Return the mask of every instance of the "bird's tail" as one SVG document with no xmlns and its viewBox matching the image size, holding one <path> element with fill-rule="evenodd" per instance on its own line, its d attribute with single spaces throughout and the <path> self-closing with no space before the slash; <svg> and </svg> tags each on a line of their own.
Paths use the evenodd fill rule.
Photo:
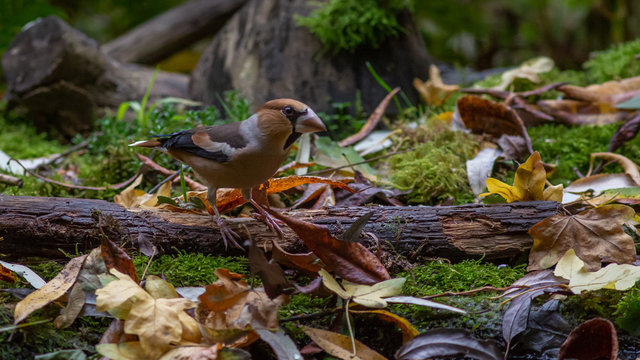
<svg viewBox="0 0 640 360">
<path fill-rule="evenodd" d="M 138 141 L 131 144 L 128 146 L 137 147 L 149 147 L 147 148 L 161 147 L 164 143 L 159 140 L 141 140 L 143 141 Z"/>
</svg>

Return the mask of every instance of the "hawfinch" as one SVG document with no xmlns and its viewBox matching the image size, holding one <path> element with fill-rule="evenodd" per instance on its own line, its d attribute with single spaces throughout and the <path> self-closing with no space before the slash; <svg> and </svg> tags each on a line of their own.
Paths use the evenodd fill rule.
<svg viewBox="0 0 640 360">
<path fill-rule="evenodd" d="M 217 126 L 200 127 L 165 135 L 156 135 L 154 140 L 139 141 L 129 146 L 158 148 L 167 152 L 176 159 L 190 166 L 208 188 L 207 198 L 215 213 L 214 218 L 220 230 L 225 246 L 231 241 L 235 246 L 241 248 L 235 239 L 240 237 L 223 222 L 216 205 L 216 189 L 221 188 L 241 188 L 243 197 L 252 204 L 273 230 L 280 231 L 275 219 L 252 198 L 251 189 L 263 183 L 274 174 L 285 159 L 294 142 L 304 133 L 326 131 L 326 127 L 314 111 L 304 104 L 293 99 L 275 99 L 267 102 L 260 107 L 257 112 L 242 122 L 229 123 Z"/>
</svg>

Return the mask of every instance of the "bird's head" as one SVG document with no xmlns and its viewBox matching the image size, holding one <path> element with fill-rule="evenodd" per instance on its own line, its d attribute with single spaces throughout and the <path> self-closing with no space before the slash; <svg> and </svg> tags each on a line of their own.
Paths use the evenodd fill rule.
<svg viewBox="0 0 640 360">
<path fill-rule="evenodd" d="M 284 148 L 286 149 L 292 145 L 303 133 L 308 133 L 326 131 L 327 129 L 322 121 L 313 110 L 303 103 L 290 99 L 276 99 L 267 102 L 260 107 L 256 113 L 258 116 L 258 126 L 266 133 L 278 137 L 286 137 Z"/>
</svg>

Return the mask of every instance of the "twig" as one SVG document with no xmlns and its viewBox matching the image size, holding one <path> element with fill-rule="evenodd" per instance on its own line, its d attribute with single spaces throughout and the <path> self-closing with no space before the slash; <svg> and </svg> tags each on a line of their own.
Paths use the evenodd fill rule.
<svg viewBox="0 0 640 360">
<path fill-rule="evenodd" d="M 158 164 L 149 158 L 143 155 L 137 153 L 136 155 L 140 160 L 143 164 L 148 166 L 152 169 L 164 175 L 172 176 L 170 180 L 176 182 L 180 180 L 175 178 L 179 175 L 173 175 L 180 172 L 174 172 L 163 167 Z M 200 191 L 207 190 L 207 187 L 197 182 L 190 178 L 185 176 L 185 181 L 191 190 Z M 169 180 L 164 179 L 167 181 L 160 182 L 159 186 Z"/>
<path fill-rule="evenodd" d="M 478 288 L 460 292 L 454 292 L 448 291 L 443 293 L 425 296 L 421 298 L 426 300 L 436 298 L 442 297 L 457 296 L 465 296 L 474 295 L 475 293 L 487 291 L 499 292 L 503 292 L 515 288 L 529 288 L 529 286 L 523 285 L 510 285 L 512 286 L 502 287 L 498 288 L 493 286 L 485 286 Z"/>
<path fill-rule="evenodd" d="M 142 283 L 143 279 L 144 279 L 152 261 L 157 251 L 155 245 L 153 248 L 153 253 L 152 253 L 146 266 L 140 279 L 140 283 Z"/>
<path fill-rule="evenodd" d="M 411 149 L 407 149 L 390 153 L 369 159 L 362 161 L 358 162 L 331 168 L 324 169 L 310 172 L 306 175 L 312 175 L 339 170 L 345 168 L 364 164 L 372 162 L 386 158 L 396 155 L 408 152 L 414 150 L 412 147 Z"/>
<path fill-rule="evenodd" d="M 379 104 L 374 111 L 370 116 L 365 124 L 357 133 L 346 138 L 339 142 L 338 145 L 341 147 L 352 145 L 365 137 L 376 127 L 389 104 L 392 98 L 400 91 L 400 87 L 397 87 L 388 93 L 385 97 Z"/>
<path fill-rule="evenodd" d="M 14 161 L 28 174 L 46 182 L 50 183 L 67 188 L 71 189 L 84 190 L 88 190 L 101 191 L 109 189 L 119 189 L 124 187 L 132 183 L 139 174 L 140 169 L 135 173 L 133 177 L 123 182 L 105 187 L 96 187 L 77 185 L 62 182 L 51 179 L 38 174 L 33 171 L 26 168 L 19 160 L 11 158 L 10 161 Z"/>
<path fill-rule="evenodd" d="M 154 193 L 164 184 L 175 179 L 180 175 L 180 171 L 177 171 L 172 174 L 161 181 L 152 188 L 149 192 L 150 193 Z"/>
<path fill-rule="evenodd" d="M 43 167 L 48 166 L 54 164 L 58 161 L 67 156 L 77 151 L 85 148 L 89 146 L 89 142 L 90 141 L 86 140 L 78 144 L 73 146 L 67 149 L 61 153 L 53 157 L 48 161 L 37 166 L 35 170 L 41 169 Z"/>
<path fill-rule="evenodd" d="M 20 179 L 9 175 L 4 174 L 0 174 L 0 183 L 21 187 L 22 187 L 23 183 L 24 182 Z"/>
</svg>

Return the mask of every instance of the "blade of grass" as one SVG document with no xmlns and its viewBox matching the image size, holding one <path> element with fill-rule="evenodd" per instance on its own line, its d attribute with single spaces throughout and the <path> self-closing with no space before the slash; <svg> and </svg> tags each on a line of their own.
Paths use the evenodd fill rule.
<svg viewBox="0 0 640 360">
<path fill-rule="evenodd" d="M 366 64 L 367 68 L 376 81 L 389 93 L 393 90 L 392 89 L 377 73 L 369 61 L 367 61 Z M 400 113 L 403 109 L 397 96 L 394 96 L 393 98 L 397 108 Z"/>
<path fill-rule="evenodd" d="M 150 97 L 150 92 L 154 84 L 157 75 L 159 70 L 156 68 L 153 74 L 142 99 L 140 109 L 138 113 L 138 122 L 142 128 L 147 128 L 147 120 L 145 117 L 145 111 L 149 97 Z"/>
<path fill-rule="evenodd" d="M 183 197 L 185 204 L 187 201 L 187 197 L 186 184 L 184 174 L 184 166 L 185 165 L 181 164 L 180 169 L 180 179 L 181 189 L 183 196 Z"/>
</svg>

